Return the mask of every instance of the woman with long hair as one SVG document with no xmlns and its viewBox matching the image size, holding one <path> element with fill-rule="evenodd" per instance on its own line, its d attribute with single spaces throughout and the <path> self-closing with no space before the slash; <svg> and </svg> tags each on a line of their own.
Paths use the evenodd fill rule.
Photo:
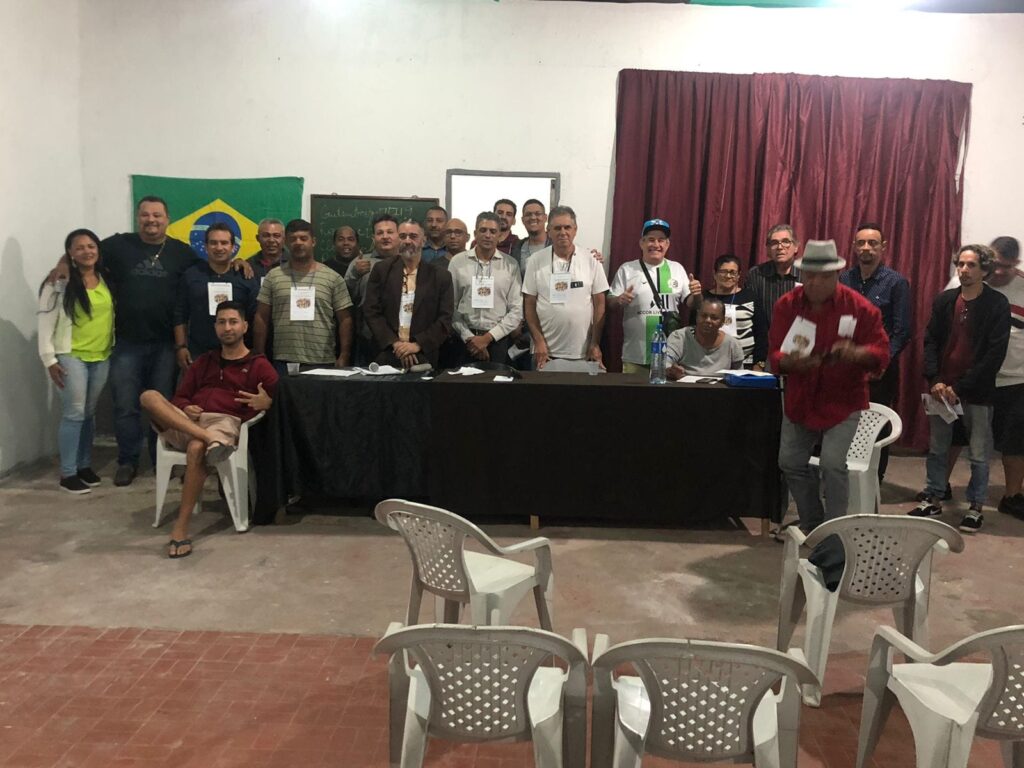
<svg viewBox="0 0 1024 768">
<path fill-rule="evenodd" d="M 38 324 L 38 342 L 40 358 L 61 395 L 62 413 L 58 434 L 61 478 L 60 487 L 71 494 L 85 494 L 102 481 L 91 467 L 95 411 L 100 393 L 107 379 L 110 356 L 114 341 L 114 301 L 102 263 L 99 238 L 89 229 L 76 229 L 65 238 L 65 250 L 70 266 L 68 280 L 42 284 L 39 299 Z"/>
</svg>

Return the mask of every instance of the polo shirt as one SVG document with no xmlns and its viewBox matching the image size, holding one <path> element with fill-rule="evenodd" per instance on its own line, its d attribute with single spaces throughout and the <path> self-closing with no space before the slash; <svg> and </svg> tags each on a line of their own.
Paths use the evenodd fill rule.
<svg viewBox="0 0 1024 768">
<path fill-rule="evenodd" d="M 352 306 L 345 279 L 329 268 L 319 263 L 311 273 L 295 274 L 289 264 L 272 269 L 264 279 L 258 295 L 258 303 L 270 305 L 274 330 L 274 354 L 276 360 L 309 364 L 331 364 L 335 362 L 336 312 Z M 290 319 L 291 291 L 292 286 L 315 286 L 314 319 L 309 321 L 294 321 Z"/>
</svg>

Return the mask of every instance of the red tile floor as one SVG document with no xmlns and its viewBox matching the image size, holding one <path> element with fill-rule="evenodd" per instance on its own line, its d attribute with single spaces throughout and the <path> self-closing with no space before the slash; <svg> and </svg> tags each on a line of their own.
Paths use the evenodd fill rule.
<svg viewBox="0 0 1024 768">
<path fill-rule="evenodd" d="M 373 638 L 44 626 L 0 625 L 0 767 L 148 768 L 158 766 L 210 768 L 288 766 L 297 768 L 387 766 L 386 659 L 371 657 Z M 831 658 L 823 707 L 803 710 L 800 768 L 846 768 L 854 765 L 865 657 L 848 654 Z M 530 744 L 452 745 L 433 741 L 425 765 L 452 768 L 521 768 L 532 765 Z M 876 750 L 875 767 L 913 766 L 913 742 L 906 722 L 896 707 Z M 1000 764 L 995 743 L 978 739 L 969 766 L 991 768 Z M 678 765 L 648 757 L 643 766 Z"/>
</svg>

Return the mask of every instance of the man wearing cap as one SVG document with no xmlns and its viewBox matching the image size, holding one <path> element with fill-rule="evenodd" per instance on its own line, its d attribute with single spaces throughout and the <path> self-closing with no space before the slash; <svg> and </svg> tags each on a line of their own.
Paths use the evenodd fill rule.
<svg viewBox="0 0 1024 768">
<path fill-rule="evenodd" d="M 523 279 L 524 311 L 532 340 L 535 368 L 542 369 L 550 359 L 602 361 L 600 344 L 605 312 L 605 294 L 609 286 L 601 265 L 590 252 L 575 245 L 577 230 L 576 215 L 571 207 L 559 205 L 551 209 L 548 224 L 548 233 L 553 245 L 531 256 Z"/>
<path fill-rule="evenodd" d="M 778 299 L 798 285 L 801 278 L 798 267 L 794 268 L 794 260 L 800 245 L 791 224 L 777 224 L 770 228 L 766 240 L 769 261 L 758 265 L 750 270 L 746 284 L 754 296 L 754 308 L 753 323 L 754 341 L 753 366 L 755 370 L 764 370 L 768 349 L 768 338 L 773 318 L 773 308 Z"/>
<path fill-rule="evenodd" d="M 768 346 L 768 361 L 771 371 L 786 377 L 779 462 L 797 506 L 800 528 L 807 534 L 823 521 L 846 515 L 849 491 L 846 457 L 857 428 L 861 410 L 868 408 L 868 377 L 882 373 L 889 359 L 889 341 L 885 332 L 880 311 L 863 296 L 838 282 L 839 271 L 847 265 L 838 255 L 834 241 L 808 241 L 803 258 L 794 265 L 800 270 L 803 283 L 777 300 L 773 310 Z M 819 470 L 807 464 L 816 445 L 821 445 Z M 821 503 L 819 471 L 824 480 L 825 505 Z"/>
<path fill-rule="evenodd" d="M 700 282 L 690 279 L 682 265 L 666 258 L 670 247 L 670 226 L 666 220 L 652 219 L 643 223 L 640 244 L 642 258 L 622 263 L 614 277 L 608 297 L 609 306 L 622 308 L 623 314 L 623 340 L 622 357 L 624 373 L 638 373 L 646 371 L 649 365 L 650 341 L 658 324 L 662 324 L 666 337 L 679 327 L 679 304 L 693 291 L 700 293 Z"/>
</svg>

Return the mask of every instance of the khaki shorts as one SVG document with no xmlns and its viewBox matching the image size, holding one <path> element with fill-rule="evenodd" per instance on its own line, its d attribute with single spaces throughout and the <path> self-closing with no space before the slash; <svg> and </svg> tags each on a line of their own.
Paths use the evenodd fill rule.
<svg viewBox="0 0 1024 768">
<path fill-rule="evenodd" d="M 204 412 L 200 414 L 197 424 L 212 433 L 215 441 L 232 446 L 237 445 L 241 422 L 239 418 L 226 414 Z M 185 451 L 193 437 L 176 429 L 170 429 L 159 431 L 161 436 L 169 447 L 179 451 Z M 171 405 L 183 416 L 188 417 L 181 409 Z"/>
</svg>

